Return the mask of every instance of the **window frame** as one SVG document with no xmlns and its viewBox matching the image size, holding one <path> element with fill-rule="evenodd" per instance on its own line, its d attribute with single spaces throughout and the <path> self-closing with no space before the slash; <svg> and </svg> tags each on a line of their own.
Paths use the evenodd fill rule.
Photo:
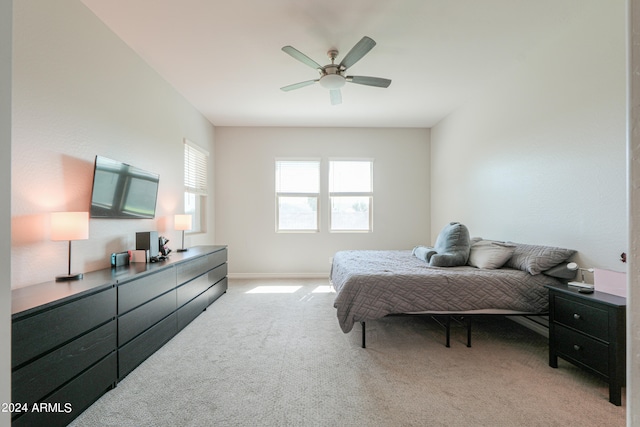
<svg viewBox="0 0 640 427">
<path fill-rule="evenodd" d="M 276 158 L 274 162 L 274 172 L 275 216 L 275 229 L 276 233 L 320 233 L 321 194 L 322 182 L 322 160 L 319 158 Z M 302 192 L 278 191 L 278 162 L 288 162 L 295 163 L 312 162 L 317 164 L 318 182 L 318 187 L 317 192 Z M 296 229 L 280 228 L 280 199 L 285 197 L 296 198 L 316 199 L 316 217 L 314 229 Z"/>
<path fill-rule="evenodd" d="M 374 184 L 374 158 L 329 158 L 327 170 L 328 192 L 328 229 L 330 233 L 373 233 L 373 212 Z M 332 162 L 365 162 L 369 163 L 370 172 L 369 175 L 370 181 L 369 185 L 370 191 L 366 192 L 349 192 L 331 191 L 332 182 Z M 361 197 L 368 198 L 368 229 L 333 229 L 333 199 L 341 197 Z"/>
</svg>

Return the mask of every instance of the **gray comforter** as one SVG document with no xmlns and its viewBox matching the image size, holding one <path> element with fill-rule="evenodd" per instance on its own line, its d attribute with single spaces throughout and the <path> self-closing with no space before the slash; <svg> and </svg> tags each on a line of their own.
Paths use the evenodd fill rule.
<svg viewBox="0 0 640 427">
<path fill-rule="evenodd" d="M 481 310 L 506 311 L 526 313 L 545 313 L 548 309 L 548 299 L 545 284 L 557 283 L 556 279 L 540 274 L 534 276 L 526 272 L 507 268 L 491 270 L 467 266 L 459 267 L 430 267 L 423 261 L 412 255 L 410 251 L 383 251 L 360 250 L 356 251 L 342 251 L 335 254 L 331 272 L 331 282 L 336 291 L 335 305 L 341 330 L 346 333 L 352 329 L 354 323 L 381 318 L 390 314 L 426 312 L 460 312 Z"/>
</svg>

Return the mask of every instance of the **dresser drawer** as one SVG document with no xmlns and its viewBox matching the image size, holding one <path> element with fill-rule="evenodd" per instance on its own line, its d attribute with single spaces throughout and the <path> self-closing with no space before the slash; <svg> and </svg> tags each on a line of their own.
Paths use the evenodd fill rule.
<svg viewBox="0 0 640 427">
<path fill-rule="evenodd" d="M 157 296 L 175 288 L 176 284 L 176 272 L 174 268 L 168 268 L 159 272 L 148 275 L 138 279 L 123 283 L 118 285 L 118 313 L 121 315 L 134 308 L 141 305 Z"/>
<path fill-rule="evenodd" d="M 12 376 L 12 398 L 17 402 L 27 402 L 31 405 L 75 376 L 110 353 L 116 351 L 116 321 L 114 320 L 42 357 L 14 372 Z"/>
<path fill-rule="evenodd" d="M 177 306 L 181 307 L 204 292 L 207 291 L 210 286 L 225 278 L 227 274 L 227 264 L 222 264 L 207 273 L 200 276 L 192 280 L 177 288 L 177 296 L 178 302 Z"/>
<path fill-rule="evenodd" d="M 178 286 L 193 279 L 203 274 L 207 271 L 213 267 L 213 266 L 209 264 L 208 256 L 203 256 L 196 259 L 185 262 L 177 266 L 177 280 Z"/>
<path fill-rule="evenodd" d="M 609 349 L 608 345 L 559 325 L 556 324 L 554 342 L 558 355 L 586 366 L 596 371 L 605 377 L 609 377 L 609 363 L 608 361 Z"/>
<path fill-rule="evenodd" d="M 558 296 L 556 296 L 555 301 L 554 318 L 555 322 L 562 324 L 607 342 L 609 333 L 608 313 L 606 310 L 598 308 Z"/>
<path fill-rule="evenodd" d="M 225 247 L 225 249 L 218 251 L 215 252 L 208 255 L 207 256 L 210 266 L 215 267 L 216 267 L 227 262 L 227 250 Z"/>
<path fill-rule="evenodd" d="M 225 276 L 225 278 L 218 282 L 207 290 L 206 294 L 208 298 L 208 305 L 212 304 L 212 303 L 227 291 L 228 287 L 228 280 Z"/>
<path fill-rule="evenodd" d="M 174 336 L 178 332 L 177 327 L 177 317 L 176 312 L 172 314 L 156 324 L 134 339 L 118 349 L 118 379 L 121 380 L 136 367 Z"/>
<path fill-rule="evenodd" d="M 203 293 L 186 304 L 177 311 L 177 315 L 178 329 L 181 330 L 205 310 L 208 304 L 208 297 L 206 293 Z"/>
<path fill-rule="evenodd" d="M 182 284 L 190 280 L 203 274 L 208 271 L 225 263 L 227 259 L 227 250 L 223 249 L 199 258 L 185 262 L 177 266 L 177 283 Z"/>
<path fill-rule="evenodd" d="M 54 412 L 44 412 L 31 411 L 21 416 L 16 416 L 11 423 L 11 427 L 31 427 L 35 426 L 62 427 L 67 426 L 70 422 L 108 390 L 116 384 L 117 364 L 117 355 L 114 351 L 108 356 L 46 398 L 43 402 L 53 406 L 59 405 L 61 410 Z"/>
<path fill-rule="evenodd" d="M 177 288 L 177 292 L 178 308 L 181 307 L 208 289 L 208 287 L 212 284 L 209 280 L 208 274 L 204 274 L 192 280 Z"/>
<path fill-rule="evenodd" d="M 209 283 L 212 284 L 216 283 L 223 279 L 227 276 L 228 270 L 227 265 L 226 263 L 221 265 L 210 271 L 209 270 L 208 277 Z"/>
<path fill-rule="evenodd" d="M 175 290 L 168 292 L 136 309 L 129 312 L 118 318 L 118 345 L 121 346 L 167 316 L 173 313 L 176 309 L 176 291 Z"/>
<path fill-rule="evenodd" d="M 192 280 L 177 288 L 178 296 L 178 307 L 180 307 L 205 291 L 212 285 L 225 278 L 227 274 L 227 264 L 225 263 Z"/>
<path fill-rule="evenodd" d="M 113 287 L 106 290 L 53 308 L 27 318 L 16 321 L 12 324 L 12 368 L 55 348 L 97 326 L 110 320 L 116 316 L 116 289 Z"/>
</svg>

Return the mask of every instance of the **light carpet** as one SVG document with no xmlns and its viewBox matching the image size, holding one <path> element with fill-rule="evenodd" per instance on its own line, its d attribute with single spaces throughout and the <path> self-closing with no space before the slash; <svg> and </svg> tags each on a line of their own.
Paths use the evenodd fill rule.
<svg viewBox="0 0 640 427">
<path fill-rule="evenodd" d="M 465 347 L 466 329 L 453 327 L 451 348 L 444 347 L 444 330 L 427 318 L 394 317 L 367 323 L 367 349 L 361 349 L 359 324 L 348 334 L 341 333 L 333 306 L 334 294 L 327 292 L 328 280 L 300 280 L 229 280 L 229 290 L 188 326 L 76 419 L 73 426 L 394 426 L 625 426 L 625 406 L 618 407 L 608 403 L 608 384 L 560 359 L 558 369 L 549 368 L 547 339 L 505 318 L 483 318 L 474 322 L 472 348 Z"/>
</svg>

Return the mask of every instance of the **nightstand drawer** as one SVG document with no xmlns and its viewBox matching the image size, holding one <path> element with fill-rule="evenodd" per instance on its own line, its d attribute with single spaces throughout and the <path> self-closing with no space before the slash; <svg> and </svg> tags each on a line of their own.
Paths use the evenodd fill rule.
<svg viewBox="0 0 640 427">
<path fill-rule="evenodd" d="M 556 322 L 572 328 L 608 342 L 609 328 L 607 311 L 558 296 L 556 296 L 555 301 L 554 318 Z"/>
<path fill-rule="evenodd" d="M 607 345 L 564 327 L 557 325 L 554 339 L 556 348 L 559 355 L 566 358 L 580 363 L 596 371 L 605 377 L 609 376 L 608 349 Z"/>
</svg>

